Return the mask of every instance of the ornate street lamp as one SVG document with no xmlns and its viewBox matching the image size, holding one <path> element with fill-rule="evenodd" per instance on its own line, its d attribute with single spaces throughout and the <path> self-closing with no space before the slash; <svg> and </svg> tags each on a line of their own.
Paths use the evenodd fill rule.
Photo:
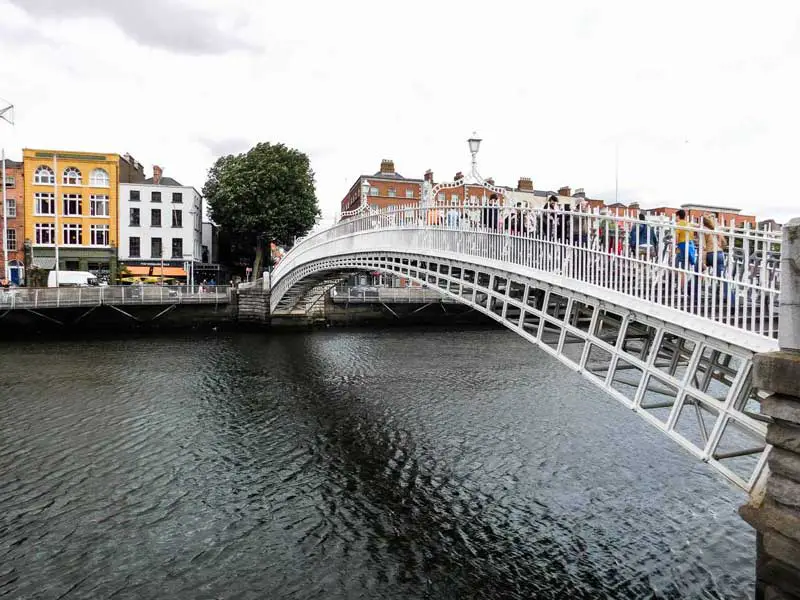
<svg viewBox="0 0 800 600">
<path fill-rule="evenodd" d="M 477 173 L 477 154 L 479 150 L 480 146 L 482 140 L 477 137 L 477 133 L 474 131 L 472 136 L 468 141 L 470 151 L 472 158 L 472 175 L 478 179 L 480 179 Z"/>
</svg>

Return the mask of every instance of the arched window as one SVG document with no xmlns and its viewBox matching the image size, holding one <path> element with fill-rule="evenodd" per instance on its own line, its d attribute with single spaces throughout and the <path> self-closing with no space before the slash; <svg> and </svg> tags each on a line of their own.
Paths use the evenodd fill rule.
<svg viewBox="0 0 800 600">
<path fill-rule="evenodd" d="M 55 182 L 55 177 L 54 173 L 52 169 L 44 165 L 37 168 L 34 174 L 34 183 L 37 184 L 53 185 Z"/>
<path fill-rule="evenodd" d="M 98 168 L 92 171 L 90 175 L 90 185 L 96 187 L 109 187 L 110 181 L 108 173 L 104 169 Z"/>
<path fill-rule="evenodd" d="M 82 179 L 81 172 L 77 168 L 73 167 L 69 167 L 64 170 L 63 175 L 62 181 L 64 185 L 81 185 Z"/>
</svg>

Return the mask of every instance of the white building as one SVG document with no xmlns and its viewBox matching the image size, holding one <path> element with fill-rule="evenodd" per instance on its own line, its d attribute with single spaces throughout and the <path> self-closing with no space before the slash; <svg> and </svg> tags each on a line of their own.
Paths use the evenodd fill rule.
<svg viewBox="0 0 800 600">
<path fill-rule="evenodd" d="M 162 176 L 162 168 L 154 166 L 154 176 L 140 183 L 120 183 L 119 214 L 119 260 L 132 275 L 159 275 L 163 263 L 165 276 L 186 277 L 187 264 L 199 264 L 202 260 L 202 196 L 192 187 L 182 185 L 174 179 Z"/>
</svg>

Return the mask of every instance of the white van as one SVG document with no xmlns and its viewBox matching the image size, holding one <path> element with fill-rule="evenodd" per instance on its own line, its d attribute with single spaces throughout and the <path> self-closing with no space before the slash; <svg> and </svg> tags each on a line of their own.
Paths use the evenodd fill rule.
<svg viewBox="0 0 800 600">
<path fill-rule="evenodd" d="M 56 284 L 56 271 L 50 271 L 48 278 L 48 287 L 74 287 L 97 286 L 98 282 L 97 277 L 93 274 L 89 272 L 75 271 L 58 271 L 58 284 Z"/>
</svg>

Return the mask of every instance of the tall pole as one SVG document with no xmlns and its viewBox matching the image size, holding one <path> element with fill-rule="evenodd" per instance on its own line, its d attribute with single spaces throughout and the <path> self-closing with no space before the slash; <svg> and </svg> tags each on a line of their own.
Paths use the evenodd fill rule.
<svg viewBox="0 0 800 600">
<path fill-rule="evenodd" d="M 55 151 L 53 156 L 54 174 L 54 198 L 55 220 L 54 250 L 55 262 L 55 268 L 56 278 L 55 276 L 56 287 L 60 287 L 60 268 L 59 245 L 59 235 L 60 231 L 59 222 L 59 197 L 58 178 L 59 180 L 58 171 L 57 154 Z"/>
<path fill-rule="evenodd" d="M 6 178 L 6 160 L 4 147 L 0 153 L 0 160 L 2 163 L 2 192 L 3 214 L 3 220 L 2 235 L 3 239 L 2 244 L 4 267 L 4 278 L 6 281 L 10 280 L 10 271 L 8 261 L 7 234 L 8 229 L 7 216 L 7 201 Z"/>
<path fill-rule="evenodd" d="M 618 186 L 619 176 L 618 178 L 619 170 L 619 162 L 618 141 L 615 144 L 615 203 L 619 203 L 618 196 Z"/>
</svg>

